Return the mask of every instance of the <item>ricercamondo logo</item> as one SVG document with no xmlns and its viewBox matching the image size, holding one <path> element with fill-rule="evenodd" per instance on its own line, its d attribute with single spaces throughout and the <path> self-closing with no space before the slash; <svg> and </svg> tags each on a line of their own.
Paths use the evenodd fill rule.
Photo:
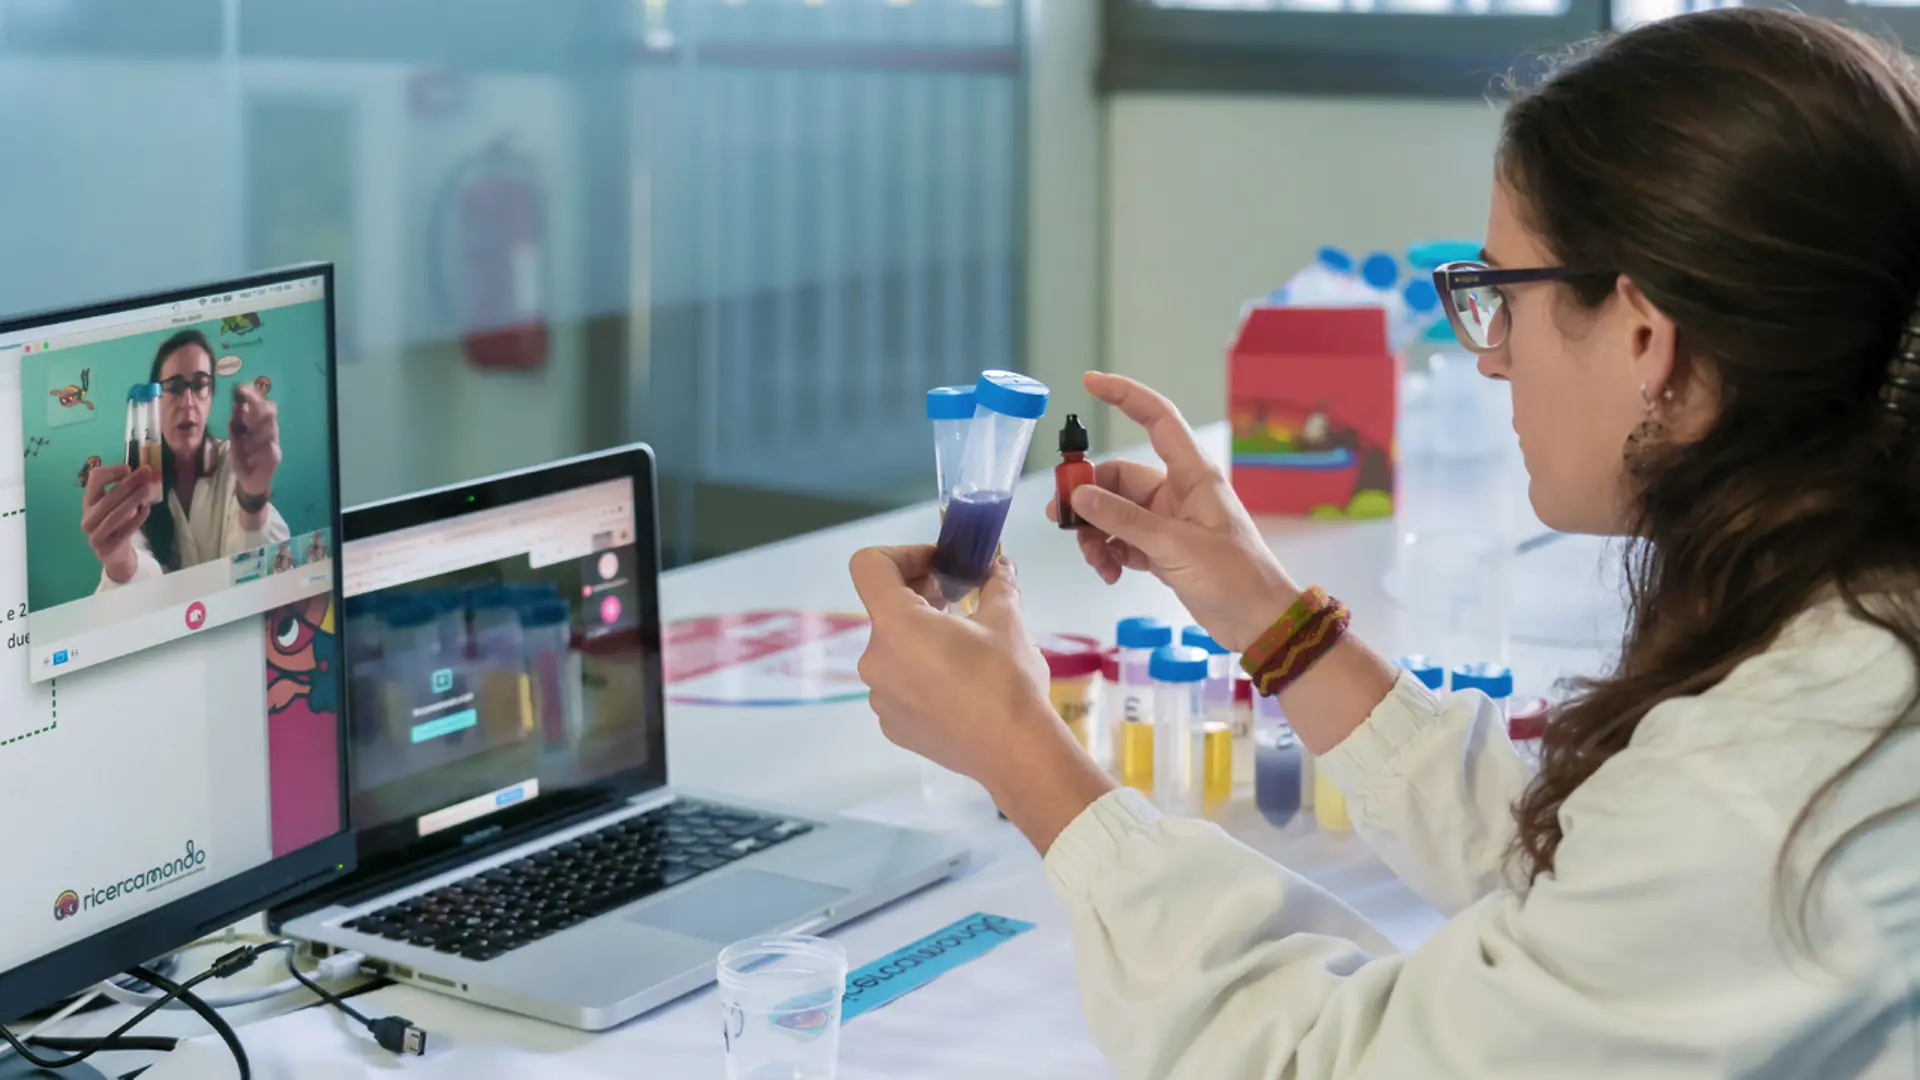
<svg viewBox="0 0 1920 1080">
<path fill-rule="evenodd" d="M 135 892 L 154 892 L 200 872 L 206 860 L 206 853 L 192 840 L 187 840 L 183 855 L 104 886 L 77 892 L 70 890 L 61 892 L 54 906 L 54 919 L 63 920 L 113 902 Z"/>
</svg>

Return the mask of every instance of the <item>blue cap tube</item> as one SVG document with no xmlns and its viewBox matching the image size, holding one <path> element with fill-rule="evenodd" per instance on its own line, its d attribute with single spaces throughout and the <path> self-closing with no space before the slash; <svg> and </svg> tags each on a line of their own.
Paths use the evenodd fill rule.
<svg viewBox="0 0 1920 1080">
<path fill-rule="evenodd" d="M 990 573 L 1015 486 L 1024 466 L 1035 424 L 1045 412 L 1049 395 L 1047 385 L 1022 374 L 995 370 L 982 373 L 974 387 L 975 412 L 967 431 L 959 475 L 953 484 L 933 558 L 934 575 L 944 598 L 953 603 L 983 585 Z"/>
<path fill-rule="evenodd" d="M 1153 721 L 1153 802 L 1165 813 L 1197 817 L 1203 810 L 1204 776 L 1204 690 L 1209 668 L 1209 653 L 1200 648 L 1184 646 L 1162 646 L 1151 655 L 1150 673 L 1155 685 L 1155 709 Z"/>
<path fill-rule="evenodd" d="M 932 422 L 939 506 L 944 511 L 950 501 L 954 484 L 958 482 L 967 432 L 976 409 L 973 385 L 938 387 L 928 390 L 926 400 L 927 417 Z"/>
<path fill-rule="evenodd" d="M 1422 655 L 1415 654 L 1400 658 L 1395 664 L 1408 672 L 1429 689 L 1438 691 L 1445 688 L 1447 679 L 1445 670 L 1441 664 Z"/>
</svg>

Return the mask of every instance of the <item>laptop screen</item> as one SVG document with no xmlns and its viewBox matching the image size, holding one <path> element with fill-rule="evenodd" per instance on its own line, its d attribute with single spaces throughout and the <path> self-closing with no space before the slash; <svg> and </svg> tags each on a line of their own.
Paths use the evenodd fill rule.
<svg viewBox="0 0 1920 1080">
<path fill-rule="evenodd" d="M 629 476 L 594 480 L 591 459 L 350 513 L 343 553 L 346 602 L 344 630 L 351 740 L 352 813 L 364 866 L 388 856 L 465 846 L 498 838 L 515 822 L 603 800 L 622 777 L 664 776 L 654 612 L 657 571 L 651 528 L 642 529 L 635 496 L 652 490 Z M 425 521 L 369 534 L 366 516 L 384 516 Z"/>
</svg>

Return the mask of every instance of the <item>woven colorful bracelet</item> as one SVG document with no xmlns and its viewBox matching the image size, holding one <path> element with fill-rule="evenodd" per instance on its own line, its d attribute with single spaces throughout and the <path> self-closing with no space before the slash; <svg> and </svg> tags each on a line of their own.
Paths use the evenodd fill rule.
<svg viewBox="0 0 1920 1080">
<path fill-rule="evenodd" d="M 1242 665 L 1251 678 L 1257 693 L 1272 697 L 1300 677 L 1344 636 L 1350 620 L 1349 609 L 1316 586 L 1304 592 L 1258 640 L 1243 653 Z"/>
</svg>

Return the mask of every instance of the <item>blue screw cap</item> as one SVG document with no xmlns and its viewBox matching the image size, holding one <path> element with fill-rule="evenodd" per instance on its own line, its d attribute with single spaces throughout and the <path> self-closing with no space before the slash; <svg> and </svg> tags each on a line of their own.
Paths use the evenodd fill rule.
<svg viewBox="0 0 1920 1080">
<path fill-rule="evenodd" d="M 1442 665 L 1423 655 L 1416 654 L 1400 658 L 1395 664 L 1411 674 L 1430 690 L 1442 690 L 1446 684 L 1446 672 Z"/>
<path fill-rule="evenodd" d="M 1116 643 L 1120 648 L 1129 649 L 1147 648 L 1153 649 L 1169 645 L 1173 642 L 1172 628 L 1165 623 L 1151 618 L 1139 617 L 1122 620 L 1117 626 Z"/>
<path fill-rule="evenodd" d="M 1216 642 L 1204 629 L 1198 626 L 1189 626 L 1182 629 L 1180 641 L 1181 645 L 1192 648 L 1197 648 L 1213 656 L 1229 655 L 1230 651 Z"/>
<path fill-rule="evenodd" d="M 1156 682 L 1189 683 L 1204 681 L 1208 670 L 1208 655 L 1203 649 L 1169 645 L 1157 648 L 1150 658 L 1149 669 L 1150 677 Z"/>
<path fill-rule="evenodd" d="M 1500 664 L 1484 662 L 1459 665 L 1453 668 L 1451 674 L 1451 689 L 1455 692 L 1476 688 L 1495 700 L 1511 697 L 1514 689 L 1513 677 L 1510 669 Z"/>
<path fill-rule="evenodd" d="M 992 370 L 981 373 L 974 389 L 974 399 L 976 406 L 1004 415 L 1020 419 L 1037 419 L 1044 415 L 1050 392 L 1045 384 L 1028 376 L 1008 371 Z"/>
<path fill-rule="evenodd" d="M 973 418 L 975 411 L 975 388 L 969 385 L 936 387 L 928 391 L 926 397 L 926 415 L 931 420 L 967 420 Z"/>
</svg>

